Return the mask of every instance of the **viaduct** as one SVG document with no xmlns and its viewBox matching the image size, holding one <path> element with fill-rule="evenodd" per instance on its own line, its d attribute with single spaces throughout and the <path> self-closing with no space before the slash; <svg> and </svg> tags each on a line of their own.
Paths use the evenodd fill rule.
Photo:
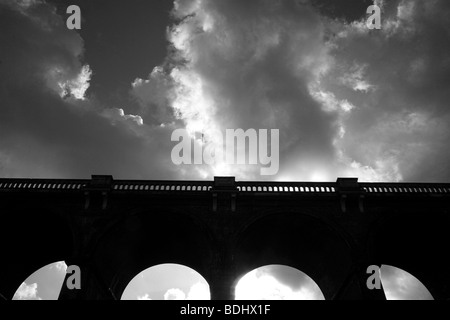
<svg viewBox="0 0 450 320">
<path fill-rule="evenodd" d="M 32 273 L 44 265 L 63 260 L 69 265 L 78 265 L 81 269 L 81 290 L 70 290 L 63 286 L 59 299 L 107 300 L 120 298 L 127 285 L 136 274 L 152 266 L 167 263 L 181 264 L 196 270 L 208 281 L 212 299 L 233 300 L 235 284 L 246 273 L 258 267 L 273 264 L 287 265 L 303 271 L 317 283 L 327 300 L 357 299 L 385 299 L 384 290 L 369 290 L 366 285 L 368 266 L 386 264 L 400 268 L 414 275 L 425 285 L 436 300 L 450 300 L 450 184 L 412 183 L 361 183 L 355 178 L 340 178 L 331 183 L 297 182 L 239 182 L 233 177 L 217 177 L 212 181 L 136 181 L 114 180 L 112 176 L 93 176 L 86 180 L 0 179 L 0 298 L 9 300 L 23 281 Z"/>
</svg>

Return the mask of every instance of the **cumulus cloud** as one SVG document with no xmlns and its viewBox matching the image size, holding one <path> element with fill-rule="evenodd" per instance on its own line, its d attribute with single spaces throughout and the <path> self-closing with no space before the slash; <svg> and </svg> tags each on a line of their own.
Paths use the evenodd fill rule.
<svg viewBox="0 0 450 320">
<path fill-rule="evenodd" d="M 208 285 L 204 283 L 198 282 L 191 287 L 188 294 L 187 295 L 186 300 L 210 300 L 210 291 Z"/>
<path fill-rule="evenodd" d="M 123 109 L 115 108 L 111 108 L 113 109 L 105 109 L 102 113 L 105 117 L 111 119 L 113 124 L 114 124 L 118 121 L 129 121 L 139 126 L 145 125 L 144 124 L 142 117 L 138 115 L 126 115 Z"/>
<path fill-rule="evenodd" d="M 135 98 L 141 107 L 141 112 L 151 123 L 158 124 L 162 124 L 169 123 L 175 120 L 174 114 L 172 109 L 170 106 L 170 96 L 169 94 L 171 86 L 171 82 L 165 75 L 162 67 L 155 67 L 151 74 L 149 75 L 149 79 L 145 80 L 138 78 L 132 83 L 131 96 Z"/>
<path fill-rule="evenodd" d="M 208 285 L 202 282 L 198 282 L 191 286 L 187 295 L 183 290 L 177 288 L 168 289 L 164 295 L 164 300 L 210 300 L 210 293 Z"/>
<path fill-rule="evenodd" d="M 322 112 L 321 107 L 308 92 L 308 85 L 329 69 L 334 59 L 328 54 L 329 48 L 324 41 L 325 29 L 317 12 L 311 7 L 292 1 L 283 1 L 275 3 L 268 1 L 226 1 L 175 1 L 173 15 L 178 21 L 169 30 L 168 36 L 172 49 L 166 65 L 154 70 L 145 85 L 153 88 L 168 84 L 166 96 L 177 120 L 181 120 L 190 133 L 201 132 L 209 142 L 220 143 L 217 131 L 223 132 L 227 129 L 280 129 L 280 142 L 284 161 L 295 158 L 295 163 L 301 164 L 322 157 L 332 157 L 334 152 L 331 141 L 337 129 L 334 123 L 336 115 Z M 236 174 L 244 178 L 259 178 L 253 168 L 226 168 L 220 164 L 209 171 L 209 175 L 216 174 Z M 136 85 L 142 85 L 142 81 L 138 81 Z M 300 157 L 300 153 L 309 156 Z"/>
<path fill-rule="evenodd" d="M 65 274 L 67 269 L 67 266 L 65 262 L 64 261 L 60 261 L 55 263 L 51 265 L 50 264 L 50 269 L 55 269 L 60 272 Z"/>
<path fill-rule="evenodd" d="M 164 300 L 185 300 L 186 298 L 186 294 L 181 290 L 177 288 L 171 288 L 173 289 L 169 289 L 164 295 Z"/>
<path fill-rule="evenodd" d="M 285 278 L 292 278 L 292 272 L 289 268 L 280 266 L 276 268 L 269 267 L 259 268 L 248 273 L 239 281 L 236 287 L 236 299 L 239 300 L 324 300 L 323 295 L 318 286 L 309 278 L 304 276 L 297 270 L 295 270 L 295 278 L 289 280 L 290 284 L 283 283 L 277 279 L 278 277 Z M 298 288 L 293 288 L 294 284 L 299 284 Z"/>
<path fill-rule="evenodd" d="M 34 283 L 30 285 L 28 285 L 24 282 L 23 282 L 18 289 L 14 295 L 13 300 L 42 300 L 38 295 L 38 287 L 37 283 Z"/>
<path fill-rule="evenodd" d="M 78 75 L 73 79 L 65 80 L 57 82 L 60 90 L 60 97 L 68 97 L 72 96 L 76 99 L 81 100 L 85 100 L 85 93 L 89 87 L 89 83 L 92 73 L 88 65 L 84 65 L 81 69 Z M 57 68 L 56 73 L 62 73 Z M 55 73 L 55 70 L 50 71 Z"/>
<path fill-rule="evenodd" d="M 137 299 L 138 300 L 152 300 L 149 295 L 150 294 L 146 294 L 142 296 L 138 296 Z"/>
</svg>

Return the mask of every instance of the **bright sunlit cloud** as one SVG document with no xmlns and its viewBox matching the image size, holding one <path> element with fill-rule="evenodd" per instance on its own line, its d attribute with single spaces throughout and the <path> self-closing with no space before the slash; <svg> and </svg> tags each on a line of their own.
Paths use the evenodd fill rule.
<svg viewBox="0 0 450 320">
<path fill-rule="evenodd" d="M 164 295 L 164 300 L 210 300 L 210 294 L 208 286 L 203 283 L 199 282 L 192 286 L 187 294 L 180 289 L 176 288 L 169 289 Z"/>
<path fill-rule="evenodd" d="M 299 289 L 292 289 L 289 285 L 283 284 L 276 278 L 276 275 L 272 274 L 270 266 L 259 268 L 248 273 L 243 277 L 241 278 L 236 286 L 235 295 L 236 300 L 324 300 L 324 297 L 320 289 L 313 280 L 304 276 L 303 272 L 298 271 L 299 279 L 304 279 L 304 280 Z M 285 269 L 293 269 L 289 267 L 285 267 Z"/>
<path fill-rule="evenodd" d="M 17 290 L 15 294 L 14 295 L 13 300 L 41 300 L 43 299 L 38 296 L 38 287 L 37 283 L 35 283 L 28 285 L 24 282 L 23 282 Z"/>
<path fill-rule="evenodd" d="M 175 288 L 171 288 L 173 289 L 169 289 L 164 295 L 164 300 L 184 300 L 186 299 L 186 295 L 182 290 Z"/>
</svg>

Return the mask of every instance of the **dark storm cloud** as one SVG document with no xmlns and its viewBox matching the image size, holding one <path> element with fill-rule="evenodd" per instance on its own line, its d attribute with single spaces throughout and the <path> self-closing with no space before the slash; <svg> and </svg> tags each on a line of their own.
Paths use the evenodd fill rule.
<svg viewBox="0 0 450 320">
<path fill-rule="evenodd" d="M 138 118 L 105 108 L 99 102 L 85 98 L 85 92 L 89 85 L 90 69 L 82 64 L 83 41 L 77 33 L 68 30 L 62 18 L 57 15 L 53 7 L 40 1 L 24 1 L 18 2 L 2 0 L 0 4 L 0 41 L 1 45 L 0 54 L 2 63 L 0 67 L 0 175 L 6 177 L 45 177 L 49 178 L 88 177 L 92 174 L 112 174 L 117 178 L 170 178 L 175 169 L 165 165 L 170 154 L 170 128 L 152 127 L 144 125 L 138 121 L 129 121 Z"/>
<path fill-rule="evenodd" d="M 130 1 L 114 0 L 46 0 L 56 6 L 59 15 L 67 17 L 66 10 L 69 5 L 77 5 L 81 8 L 82 28 L 78 31 L 83 39 L 87 49 L 84 56 L 85 60 L 94 71 L 88 93 L 90 97 L 94 95 L 105 104 L 111 107 L 125 108 L 126 113 L 139 113 L 139 107 L 129 94 L 130 85 L 136 77 L 144 77 L 156 65 L 162 62 L 166 54 L 167 41 L 165 31 L 169 23 L 169 13 L 173 5 L 172 1 L 164 0 L 134 0 Z M 144 122 L 149 123 L 152 118 L 147 118 Z"/>
<path fill-rule="evenodd" d="M 340 62 L 340 68 L 347 71 L 360 67 L 365 80 L 370 85 L 364 93 L 360 90 L 351 90 L 342 79 L 342 71 L 337 68 L 334 72 L 335 79 L 328 79 L 327 86 L 357 106 L 345 123 L 346 135 L 339 143 L 340 148 L 351 158 L 357 162 L 375 168 L 389 167 L 393 169 L 389 175 L 395 180 L 420 181 L 448 181 L 450 177 L 450 169 L 447 164 L 450 156 L 450 152 L 448 147 L 450 118 L 448 103 L 450 97 L 448 89 L 450 82 L 450 26 L 448 19 L 450 12 L 450 4 L 446 1 L 387 1 L 383 7 L 382 19 L 382 30 L 369 32 L 361 23 L 350 25 L 338 35 L 334 53 Z"/>
<path fill-rule="evenodd" d="M 320 13 L 333 19 L 338 19 L 343 20 L 347 22 L 352 22 L 360 19 L 366 16 L 366 11 L 369 6 L 373 4 L 373 0 L 313 0 L 308 1 L 318 9 Z"/>
</svg>

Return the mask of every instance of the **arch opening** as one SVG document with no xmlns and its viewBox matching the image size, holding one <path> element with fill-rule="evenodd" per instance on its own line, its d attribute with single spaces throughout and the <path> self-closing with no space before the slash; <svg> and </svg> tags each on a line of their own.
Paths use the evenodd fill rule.
<svg viewBox="0 0 450 320">
<path fill-rule="evenodd" d="M 380 277 L 387 300 L 434 300 L 434 299 L 430 292 L 420 280 L 408 272 L 396 267 L 388 265 L 382 265 L 380 271 Z"/>
<path fill-rule="evenodd" d="M 430 294 L 425 296 L 438 300 L 446 300 L 450 295 L 450 280 L 446 275 L 450 267 L 450 261 L 444 253 L 448 251 L 447 246 L 450 240 L 450 235 L 447 229 L 450 219 L 446 214 L 434 213 L 430 219 L 430 211 L 425 210 L 406 215 L 400 213 L 380 218 L 376 226 L 373 230 L 373 245 L 376 261 L 384 263 L 388 266 L 394 266 L 408 272 L 419 280 L 415 282 L 411 280 L 411 276 L 403 275 L 398 271 L 396 277 L 403 280 L 398 282 L 398 286 L 408 284 L 419 291 L 425 292 L 425 290 L 419 290 L 418 284 L 413 283 L 422 283 Z M 402 293 L 408 297 L 408 291 L 404 288 Z M 422 299 L 420 294 L 413 299 Z"/>
<path fill-rule="evenodd" d="M 160 264 L 146 269 L 138 274 L 129 282 L 122 295 L 121 300 L 210 300 L 210 293 L 209 284 L 202 275 L 193 269 L 183 265 L 177 264 Z"/>
<path fill-rule="evenodd" d="M 235 299 L 238 300 L 325 300 L 323 293 L 315 281 L 303 272 L 295 268 L 284 265 L 267 265 L 262 267 L 254 269 L 239 279 L 236 285 L 235 292 Z"/>
<path fill-rule="evenodd" d="M 74 246 L 72 229 L 66 218 L 62 213 L 46 207 L 36 206 L 32 207 L 25 203 L 10 210 L 7 209 L 9 205 L 7 203 L 0 229 L 0 250 L 2 253 L 2 262 L 0 265 L 0 296 L 6 299 L 12 299 L 15 293 L 19 287 L 28 277 L 41 268 L 57 261 L 63 261 L 71 257 Z"/>
<path fill-rule="evenodd" d="M 65 278 L 67 266 L 64 261 L 61 261 L 49 264 L 37 270 L 25 279 L 15 292 L 12 300 L 58 300 L 59 295 Z"/>
<path fill-rule="evenodd" d="M 149 267 L 164 264 L 177 264 L 192 268 L 202 274 L 207 274 L 209 266 L 202 262 L 208 260 L 210 240 L 207 229 L 194 217 L 187 214 L 183 214 L 179 211 L 157 211 L 157 214 L 148 214 L 150 211 L 146 210 L 133 213 L 113 225 L 102 237 L 95 250 L 94 261 L 97 267 L 102 270 L 102 278 L 115 298 L 120 299 L 131 280 L 138 274 Z M 149 244 L 158 244 L 149 246 Z"/>
<path fill-rule="evenodd" d="M 247 225 L 237 243 L 235 251 L 236 271 L 241 275 L 260 266 L 277 265 L 289 266 L 301 270 L 313 279 L 318 285 L 325 299 L 333 299 L 341 287 L 352 268 L 352 258 L 348 240 L 343 233 L 328 221 L 317 218 L 309 215 L 290 212 L 284 213 L 273 212 Z"/>
</svg>

